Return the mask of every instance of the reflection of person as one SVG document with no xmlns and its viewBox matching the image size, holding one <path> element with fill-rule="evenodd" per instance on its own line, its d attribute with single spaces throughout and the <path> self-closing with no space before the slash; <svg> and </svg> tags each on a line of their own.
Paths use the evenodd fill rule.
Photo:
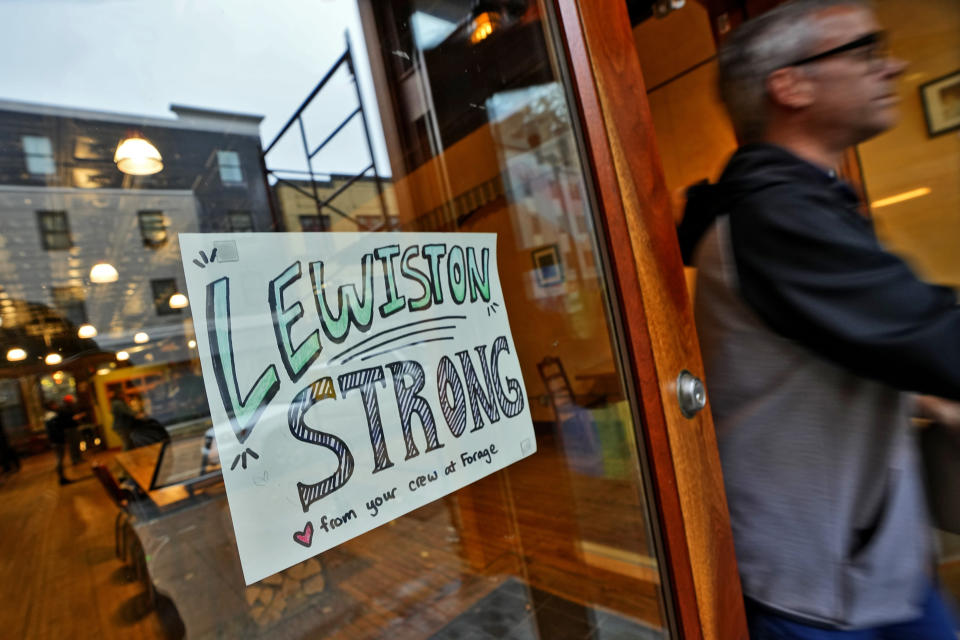
<svg viewBox="0 0 960 640">
<path fill-rule="evenodd" d="M 833 174 L 846 148 L 892 127 L 897 117 L 895 80 L 905 67 L 889 57 L 870 5 L 852 0 L 795 0 L 747 22 L 727 39 L 718 57 L 723 98 L 743 142 L 717 184 L 692 189 L 680 234 L 685 255 L 698 267 L 696 317 L 715 422 L 751 638 L 912 638 L 955 640 L 952 620 L 933 582 L 934 553 L 916 439 L 909 422 L 910 390 L 960 399 L 960 312 L 954 291 L 924 283 L 903 262 L 878 245 L 870 221 L 859 213 L 856 193 Z"/>
<path fill-rule="evenodd" d="M 118 392 L 114 392 L 111 399 L 111 410 L 113 417 L 113 429 L 121 439 L 124 451 L 132 448 L 130 436 L 136 418 L 133 409 L 127 404 L 123 398 L 122 393 Z"/>
<path fill-rule="evenodd" d="M 158 421 L 147 414 L 142 397 L 138 395 L 132 395 L 129 400 L 133 417 L 129 433 L 131 449 L 141 447 L 170 439 L 164 427 Z"/>
<path fill-rule="evenodd" d="M 72 395 L 66 395 L 58 406 L 55 402 L 51 402 L 48 406 L 53 415 L 45 422 L 50 442 L 53 446 L 56 458 L 56 468 L 60 484 L 64 485 L 69 483 L 64 470 L 64 460 L 68 447 L 73 447 L 78 438 L 78 424 L 76 419 L 77 409 L 75 400 Z"/>
<path fill-rule="evenodd" d="M 21 466 L 19 457 L 14 449 L 9 443 L 2 422 L 0 422 L 0 464 L 2 464 L 4 472 L 19 471 Z"/>
</svg>

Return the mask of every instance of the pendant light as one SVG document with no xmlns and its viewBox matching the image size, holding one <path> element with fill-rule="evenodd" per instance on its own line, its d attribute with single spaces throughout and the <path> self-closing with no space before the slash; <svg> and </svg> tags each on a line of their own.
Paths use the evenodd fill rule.
<svg viewBox="0 0 960 640">
<path fill-rule="evenodd" d="M 478 12 L 471 25 L 471 31 L 470 40 L 472 44 L 477 44 L 491 35 L 500 25 L 502 18 L 501 12 L 490 10 Z"/>
<path fill-rule="evenodd" d="M 171 296 L 169 300 L 169 304 L 170 308 L 175 309 L 180 309 L 184 308 L 188 306 L 188 298 L 184 294 L 180 293 L 176 293 Z"/>
<path fill-rule="evenodd" d="M 80 326 L 77 333 L 78 337 L 82 339 L 88 339 L 96 337 L 98 333 L 97 329 L 92 324 L 86 323 Z"/>
<path fill-rule="evenodd" d="M 118 146 L 115 153 L 114 161 L 120 171 L 129 175 L 141 176 L 155 174 L 163 169 L 162 158 L 157 148 L 148 140 L 137 134 L 132 134 L 122 141 Z"/>
<path fill-rule="evenodd" d="M 96 264 L 91 268 L 89 276 L 92 283 L 102 284 L 116 282 L 118 279 L 118 273 L 116 269 L 112 264 L 105 262 L 101 262 Z"/>
</svg>

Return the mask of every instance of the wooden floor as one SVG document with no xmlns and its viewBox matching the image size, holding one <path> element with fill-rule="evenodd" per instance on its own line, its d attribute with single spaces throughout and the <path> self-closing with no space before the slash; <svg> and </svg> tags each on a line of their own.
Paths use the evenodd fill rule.
<svg viewBox="0 0 960 640">
<path fill-rule="evenodd" d="M 426 506 L 320 556 L 326 580 L 321 619 L 308 615 L 286 629 L 291 632 L 326 629 L 319 637 L 348 639 L 386 637 L 427 638 L 510 578 L 583 607 L 583 613 L 597 607 L 657 628 L 661 623 L 657 570 L 648 554 L 641 494 L 633 481 L 568 472 L 562 453 L 548 437 L 540 439 L 538 454 L 435 503 Z M 0 477 L 0 540 L 4 560 L 0 583 L 0 629 L 15 630 L 10 637 L 145 638 L 179 635 L 175 620 L 148 609 L 144 590 L 113 554 L 113 524 L 117 510 L 85 465 L 70 470 L 74 483 L 59 487 L 51 453 L 25 459 L 22 471 Z M 216 577 L 221 591 L 229 582 L 238 600 L 250 599 L 239 577 L 222 570 Z M 215 552 L 223 566 L 231 565 L 236 547 Z M 285 628 L 281 620 L 258 629 L 268 637 Z M 208 625 L 199 636 L 215 636 L 231 627 Z M 199 563 L 183 569 L 185 581 L 200 573 Z M 101 454 L 101 461 L 110 464 L 113 454 Z M 211 616 L 221 607 L 211 599 Z"/>
<path fill-rule="evenodd" d="M 163 638 L 167 633 L 157 612 L 151 611 L 145 591 L 114 554 L 113 524 L 117 510 L 92 475 L 88 464 L 68 469 L 68 475 L 78 480 L 64 487 L 58 484 L 52 452 L 23 459 L 21 471 L 0 477 L 0 601 L 0 635 L 11 638 L 98 638 L 111 639 L 140 638 Z"/>
<path fill-rule="evenodd" d="M 563 463 L 563 455 L 548 438 L 538 438 L 541 450 L 533 457 L 321 555 L 322 576 L 314 600 L 289 600 L 290 606 L 273 617 L 234 616 L 231 627 L 213 621 L 192 637 L 320 637 L 348 640 L 385 637 L 393 639 L 430 637 L 510 579 L 529 586 L 531 594 L 544 593 L 568 603 L 569 624 L 593 625 L 597 610 L 616 614 L 654 629 L 662 625 L 657 568 L 648 551 L 642 495 L 632 480 L 572 472 Z M 179 618 L 162 599 L 160 610 L 150 610 L 144 589 L 113 554 L 113 522 L 117 511 L 85 465 L 70 470 L 77 482 L 59 487 L 51 453 L 24 459 L 22 471 L 0 477 L 0 636 L 14 638 L 161 638 L 182 636 Z M 196 580 L 196 607 L 216 616 L 226 608 L 227 598 L 243 612 L 263 605 L 255 596 L 257 587 L 244 588 L 235 563 L 236 550 L 231 543 L 182 569 L 185 580 Z M 217 589 L 203 587 L 201 564 L 215 561 L 231 568 L 216 575 Z M 960 563 L 954 562 L 940 568 L 945 585 L 960 596 Z M 189 561 L 185 546 L 169 551 Z M 112 454 L 101 454 L 101 460 L 109 464 Z M 538 610 L 539 604 L 531 599 L 530 611 Z"/>
</svg>

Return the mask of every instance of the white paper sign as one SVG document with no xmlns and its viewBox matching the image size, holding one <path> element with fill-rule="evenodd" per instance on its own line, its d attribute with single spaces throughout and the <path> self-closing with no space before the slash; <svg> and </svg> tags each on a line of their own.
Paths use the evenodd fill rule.
<svg viewBox="0 0 960 640">
<path fill-rule="evenodd" d="M 245 581 L 249 585 L 450 493 L 535 452 L 536 442 L 515 347 L 510 331 L 497 269 L 496 234 L 384 233 L 247 233 L 239 234 L 181 234 L 179 238 L 204 379 Z"/>
</svg>

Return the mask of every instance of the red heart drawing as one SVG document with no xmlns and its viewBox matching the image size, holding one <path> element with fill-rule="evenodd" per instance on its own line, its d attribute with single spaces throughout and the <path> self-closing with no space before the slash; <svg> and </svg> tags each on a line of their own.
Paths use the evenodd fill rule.
<svg viewBox="0 0 960 640">
<path fill-rule="evenodd" d="M 312 522 L 308 521 L 305 526 L 304 530 L 302 532 L 298 531 L 293 533 L 293 540 L 304 547 L 310 547 L 312 542 L 313 530 Z"/>
</svg>

